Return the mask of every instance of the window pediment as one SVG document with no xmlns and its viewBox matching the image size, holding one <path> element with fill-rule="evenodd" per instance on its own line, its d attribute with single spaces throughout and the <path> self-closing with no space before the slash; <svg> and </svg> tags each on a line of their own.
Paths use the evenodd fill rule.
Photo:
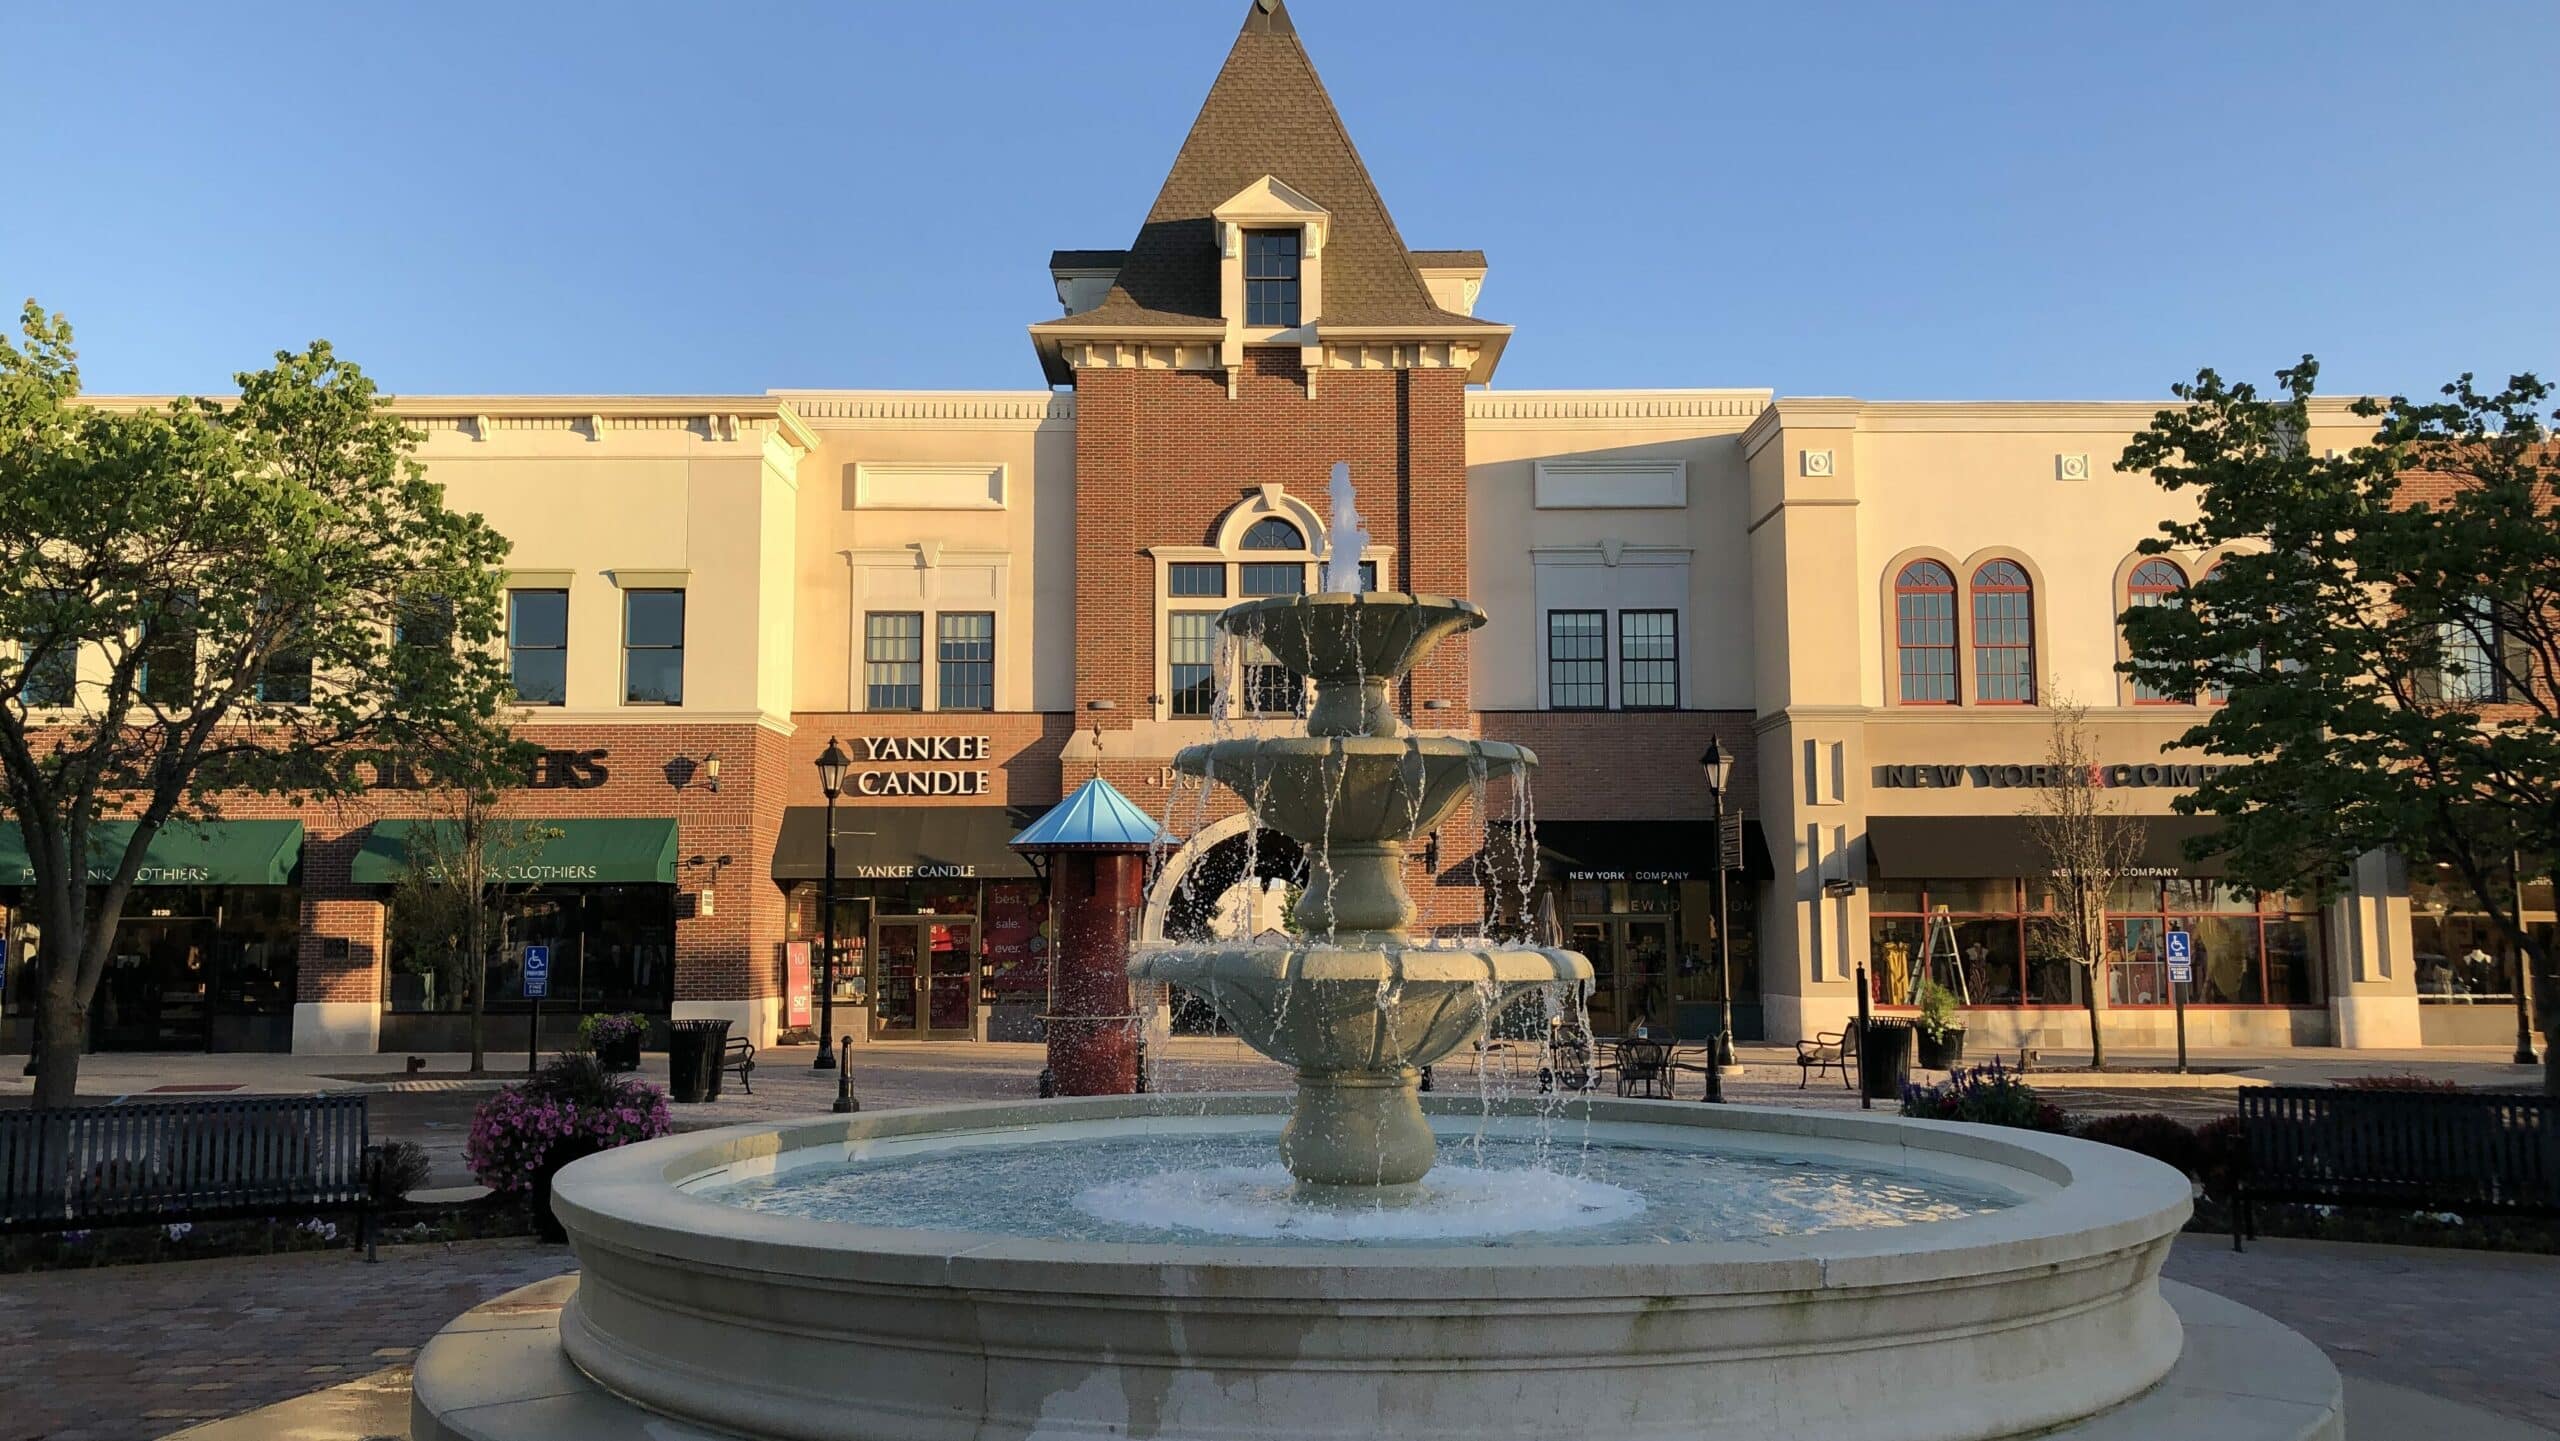
<svg viewBox="0 0 2560 1441">
<path fill-rule="evenodd" d="M 1219 223 L 1219 236 L 1222 252 L 1231 257 L 1239 253 L 1241 229 L 1302 227 L 1306 234 L 1306 254 L 1310 257 L 1320 255 L 1331 218 L 1327 210 L 1274 176 L 1266 175 L 1216 207 L 1211 214 Z"/>
</svg>

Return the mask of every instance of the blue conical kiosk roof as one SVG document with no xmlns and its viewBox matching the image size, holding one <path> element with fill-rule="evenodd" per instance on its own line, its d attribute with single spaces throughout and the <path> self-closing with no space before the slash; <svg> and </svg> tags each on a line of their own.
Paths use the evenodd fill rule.
<svg viewBox="0 0 2560 1441">
<path fill-rule="evenodd" d="M 1096 777 L 1085 782 L 1011 840 L 1010 848 L 1023 851 L 1070 849 L 1145 849 L 1154 845 L 1162 834 L 1159 825 L 1106 780 Z"/>
</svg>

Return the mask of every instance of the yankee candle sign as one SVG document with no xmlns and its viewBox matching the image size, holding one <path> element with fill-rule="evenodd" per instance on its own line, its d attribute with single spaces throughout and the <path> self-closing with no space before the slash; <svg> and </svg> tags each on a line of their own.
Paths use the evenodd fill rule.
<svg viewBox="0 0 2560 1441">
<path fill-rule="evenodd" d="M 871 769 L 855 771 L 849 779 L 853 794 L 868 797 L 928 796 L 981 796 L 990 794 L 990 771 L 934 763 L 986 761 L 991 753 L 991 737 L 983 736 L 891 736 L 858 738 L 863 761 L 924 763 L 928 769 L 895 771 Z"/>
<path fill-rule="evenodd" d="M 1885 788 L 2000 788 L 2045 787 L 2054 783 L 2054 767 L 2044 764 L 1956 765 L 1886 765 L 1876 767 L 1876 785 Z M 2100 787 L 2157 787 L 2192 788 L 2232 767 L 2217 765 L 2175 763 L 2171 764 L 2101 764 L 2088 767 L 2090 784 Z"/>
</svg>

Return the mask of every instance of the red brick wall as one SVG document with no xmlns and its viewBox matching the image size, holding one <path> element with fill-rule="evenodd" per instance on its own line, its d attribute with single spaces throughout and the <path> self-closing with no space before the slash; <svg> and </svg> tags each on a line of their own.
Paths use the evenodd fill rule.
<svg viewBox="0 0 2560 1441">
<path fill-rule="evenodd" d="M 1485 737 L 1527 745 L 1541 758 L 1533 789 L 1536 812 L 1540 818 L 1582 820 L 1634 820 L 1707 819 L 1713 811 L 1698 759 L 1712 738 L 1738 759 L 1727 807 L 1758 812 L 1758 746 L 1749 712 L 1487 712 L 1479 718 Z"/>
</svg>

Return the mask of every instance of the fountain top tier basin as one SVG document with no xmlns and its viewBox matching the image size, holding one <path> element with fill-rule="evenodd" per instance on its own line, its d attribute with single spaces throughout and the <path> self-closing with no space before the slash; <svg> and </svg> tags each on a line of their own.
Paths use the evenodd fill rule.
<svg viewBox="0 0 2560 1441">
<path fill-rule="evenodd" d="M 1485 612 L 1468 601 L 1449 597 L 1389 592 L 1323 593 L 1249 600 L 1222 611 L 1217 624 L 1229 634 L 1258 641 L 1290 672 L 1312 678 L 1316 691 L 1305 722 L 1315 736 L 1395 736 L 1404 731 L 1387 691 L 1392 683 L 1408 674 L 1441 640 L 1485 624 Z"/>
<path fill-rule="evenodd" d="M 2151 1387 L 2178 1355 L 2180 1326 L 2157 1290 L 2157 1267 L 2190 1209 L 2185 1178 L 2139 1155 L 2056 1136 L 1832 1112 L 1573 1099 L 1547 1120 L 1538 1102 L 1429 1097 L 1456 1171 L 1477 1169 L 1463 1138 L 1480 1126 L 1550 1152 L 1544 1170 L 1572 1174 L 1587 1133 L 1593 1179 L 1615 1180 L 1599 1153 L 1689 1152 L 1700 1180 L 1649 1191 L 1652 1214 L 1681 1239 L 1626 1241 L 1626 1230 L 1414 1244 L 1224 1242 L 1187 1225 L 1078 1241 L 996 1223 L 1025 1187 L 981 1182 L 955 1213 L 918 1188 L 904 1211 L 894 1169 L 871 1216 L 914 1216 L 910 1225 L 816 1219 L 722 1200 L 756 1186 L 943 1149 L 1005 1175 L 1004 1152 L 1143 1150 L 1227 1128 L 1243 1155 L 1261 1153 L 1289 1101 L 1272 1095 L 1107 1098 L 862 1114 L 681 1135 L 588 1157 L 559 1174 L 553 1194 L 584 1273 L 560 1330 L 571 1360 L 614 1393 L 729 1435 L 910 1441 L 1149 1438 L 1166 1441 L 1311 1441 L 1392 1435 L 1426 1441 L 1519 1441 L 1586 1432 L 1632 1441 L 1955 1441 L 2036 1433 L 2106 1409 Z M 1952 1188 L 1957 1215 L 1779 1232 L 1716 1214 L 1729 1162 L 1773 1171 L 1800 1191 L 1881 1174 Z M 1043 1173 L 1038 1186 L 1085 1195 L 1092 1177 Z"/>
<path fill-rule="evenodd" d="M 1132 976 L 1178 986 L 1203 998 L 1264 1056 L 1305 1071 L 1367 1070 L 1391 1073 L 1435 1065 L 1484 1030 L 1494 1016 L 1524 1000 L 1525 990 L 1588 979 L 1589 963 L 1574 952 L 1542 947 L 1304 946 L 1205 943 L 1147 948 L 1132 959 Z"/>
</svg>

